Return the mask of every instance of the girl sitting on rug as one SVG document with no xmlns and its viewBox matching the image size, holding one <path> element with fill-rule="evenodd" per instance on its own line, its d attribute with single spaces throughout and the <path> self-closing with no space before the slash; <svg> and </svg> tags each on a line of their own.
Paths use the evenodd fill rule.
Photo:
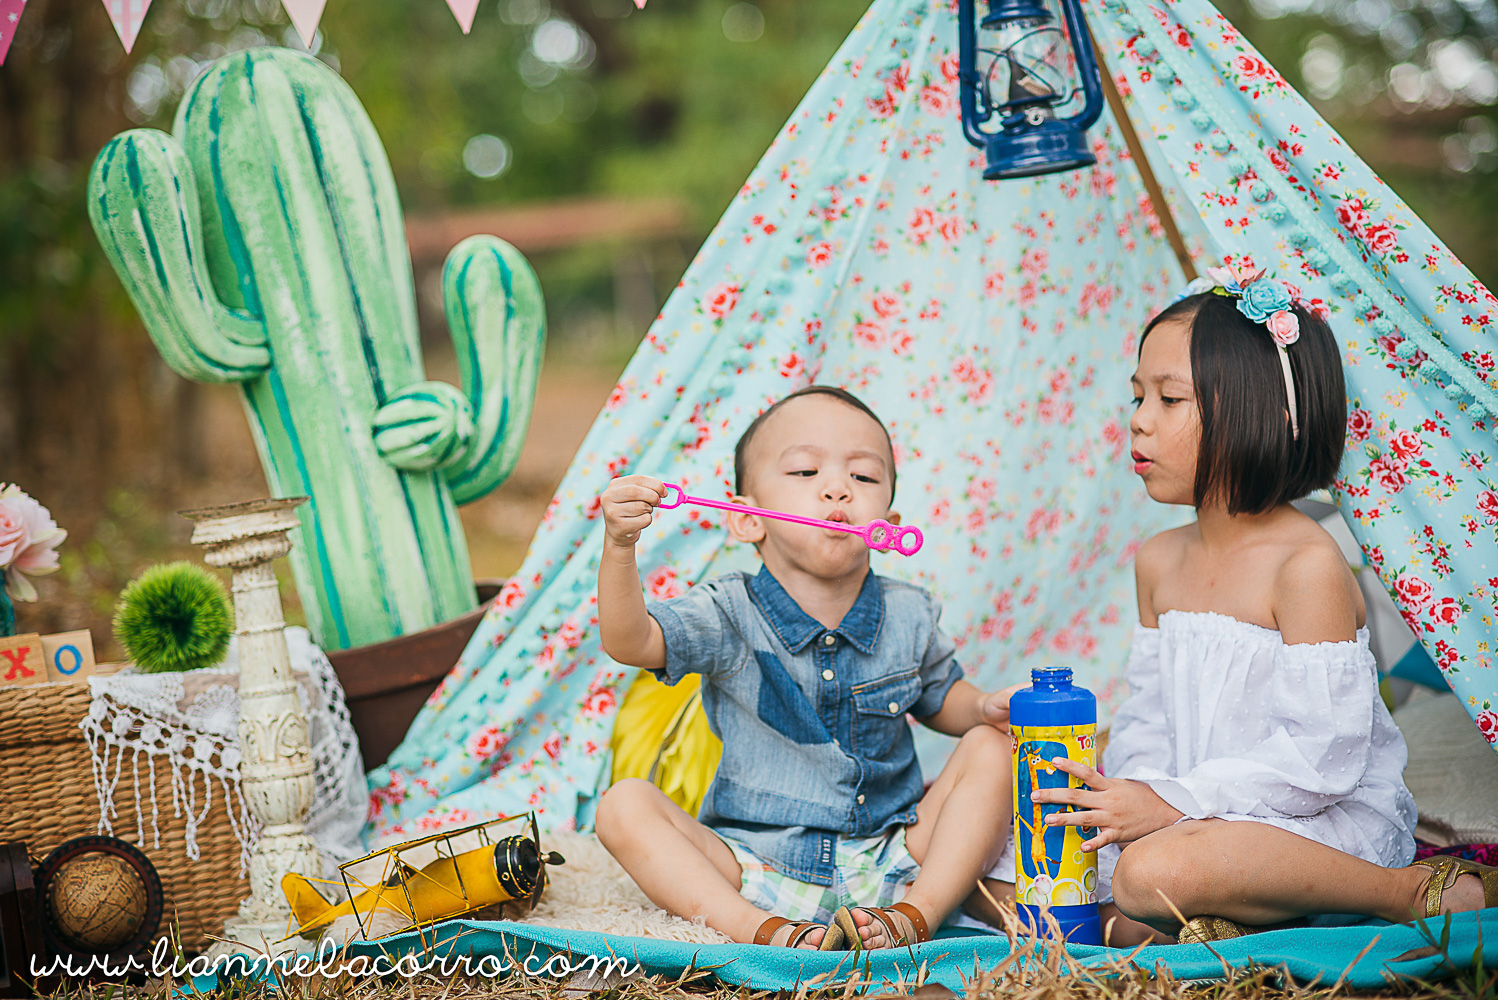
<svg viewBox="0 0 1498 1000">
<path fill-rule="evenodd" d="M 1129 945 L 1175 933 L 1183 941 L 1238 936 L 1246 930 L 1311 917 L 1313 923 L 1347 923 L 1328 914 L 1375 916 L 1392 922 L 1498 905 L 1498 869 L 1444 857 L 1412 863 L 1416 809 L 1402 781 L 1407 749 L 1379 695 L 1360 591 L 1334 540 L 1289 502 L 1333 483 L 1345 444 L 1346 400 L 1338 347 L 1327 324 L 1292 299 L 1288 286 L 1251 271 L 1214 268 L 1144 329 L 1133 386 L 1135 411 L 1130 423 L 1134 468 L 1154 501 L 1196 506 L 1197 520 L 1149 539 L 1135 557 L 1139 616 L 1126 673 L 1132 694 L 1115 715 L 1104 757 L 1106 775 L 1064 759 L 1055 762 L 1087 787 L 1037 791 L 1034 800 L 1070 804 L 1047 822 L 1098 828 L 1083 849 L 1099 851 L 1102 912 L 1113 945 Z M 1006 857 L 985 881 L 993 896 L 1013 900 L 1013 860 Z"/>
</svg>

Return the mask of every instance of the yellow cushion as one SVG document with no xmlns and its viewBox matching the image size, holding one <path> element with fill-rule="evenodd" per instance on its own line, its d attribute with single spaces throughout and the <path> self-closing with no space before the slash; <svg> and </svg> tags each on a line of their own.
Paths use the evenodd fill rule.
<svg viewBox="0 0 1498 1000">
<path fill-rule="evenodd" d="M 618 714 L 611 744 L 614 753 L 612 781 L 635 777 L 652 781 L 689 814 L 696 816 L 722 755 L 722 743 L 711 733 L 701 706 L 700 676 L 690 675 L 672 688 L 643 672 L 626 693 Z"/>
</svg>

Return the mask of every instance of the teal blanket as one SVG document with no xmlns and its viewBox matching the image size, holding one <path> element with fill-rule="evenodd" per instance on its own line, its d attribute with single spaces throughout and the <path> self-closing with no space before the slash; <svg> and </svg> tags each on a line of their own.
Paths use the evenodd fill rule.
<svg viewBox="0 0 1498 1000">
<path fill-rule="evenodd" d="M 455 964 L 461 955 L 478 971 L 492 973 L 514 968 L 558 978 L 613 958 L 622 972 L 639 963 L 647 973 L 674 976 L 689 968 L 711 969 L 722 982 L 760 989 L 787 989 L 821 976 L 820 983 L 859 971 L 877 983 L 914 980 L 923 963 L 928 967 L 926 981 L 940 983 L 960 992 L 976 971 L 994 968 L 1010 953 L 1006 937 L 989 935 L 945 937 L 908 949 L 863 953 L 826 953 L 738 944 L 706 945 L 575 931 L 508 922 L 452 921 L 427 930 L 354 946 L 354 955 L 420 956 L 423 962 L 444 958 Z M 1225 964 L 1236 970 L 1256 965 L 1282 969 L 1302 984 L 1317 980 L 1328 985 L 1343 977 L 1352 989 L 1378 989 L 1394 978 L 1441 979 L 1471 968 L 1478 952 L 1486 969 L 1498 968 L 1498 908 L 1452 917 L 1445 951 L 1431 945 L 1443 935 L 1444 921 L 1427 921 L 1426 931 L 1408 924 L 1272 931 L 1212 945 L 1151 946 L 1135 955 L 1136 964 L 1148 970 L 1165 965 L 1177 979 L 1222 978 Z M 1125 950 L 1073 945 L 1067 951 L 1082 966 L 1106 966 L 1129 953 Z M 204 977 L 195 983 L 201 990 L 214 988 L 218 977 Z M 488 967 L 477 965 L 487 955 Z"/>
</svg>

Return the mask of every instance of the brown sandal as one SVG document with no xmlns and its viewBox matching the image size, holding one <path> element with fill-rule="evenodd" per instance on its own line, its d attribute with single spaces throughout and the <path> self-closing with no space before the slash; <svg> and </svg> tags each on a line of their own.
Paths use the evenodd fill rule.
<svg viewBox="0 0 1498 1000">
<path fill-rule="evenodd" d="M 851 909 L 866 912 L 883 926 L 888 940 L 892 942 L 888 947 L 903 947 L 931 940 L 931 934 L 925 916 L 914 906 L 903 900 L 886 907 L 874 907 L 864 906 Z M 914 929 L 914 937 L 912 941 L 891 917 L 891 912 L 898 912 L 909 920 Z M 855 933 L 852 939 L 852 948 L 862 949 L 862 938 Z M 853 924 L 850 911 L 841 907 L 839 913 L 848 913 L 848 923 Z M 834 914 L 834 923 L 838 923 L 838 915 Z"/>
<path fill-rule="evenodd" d="M 846 943 L 845 931 L 833 920 L 824 925 L 814 921 L 794 921 L 778 916 L 771 916 L 762 923 L 756 933 L 752 943 L 758 945 L 769 945 L 775 933 L 783 927 L 789 925 L 793 928 L 783 947 L 795 948 L 815 929 L 822 928 L 825 932 L 816 950 L 823 951 L 844 950 Z"/>
<path fill-rule="evenodd" d="M 1423 916 L 1429 918 L 1441 915 L 1441 901 L 1444 891 L 1452 886 L 1460 876 L 1469 874 L 1477 876 L 1480 880 L 1484 891 L 1484 907 L 1498 907 L 1498 868 L 1446 855 L 1415 860 L 1412 864 L 1430 868 L 1433 872 L 1427 883 L 1425 895 L 1425 912 Z"/>
</svg>

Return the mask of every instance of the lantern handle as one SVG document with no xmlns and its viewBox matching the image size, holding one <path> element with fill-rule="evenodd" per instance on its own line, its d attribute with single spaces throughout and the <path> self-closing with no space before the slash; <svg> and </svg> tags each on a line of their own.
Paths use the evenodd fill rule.
<svg viewBox="0 0 1498 1000">
<path fill-rule="evenodd" d="M 978 105 L 978 95 L 981 89 L 976 66 L 977 42 L 975 7 L 977 0 L 958 0 L 959 52 L 959 88 L 960 116 L 965 137 L 970 144 L 978 148 L 984 148 L 988 137 L 976 127 L 992 118 L 992 109 L 985 106 L 980 112 Z"/>
<path fill-rule="evenodd" d="M 1099 67 L 1090 32 L 1081 9 L 1079 0 L 1059 0 L 1073 46 L 1077 56 L 1077 67 L 1085 99 L 1083 110 L 1063 121 L 1083 131 L 1091 128 L 1099 118 L 1105 105 L 1100 78 Z"/>
</svg>

